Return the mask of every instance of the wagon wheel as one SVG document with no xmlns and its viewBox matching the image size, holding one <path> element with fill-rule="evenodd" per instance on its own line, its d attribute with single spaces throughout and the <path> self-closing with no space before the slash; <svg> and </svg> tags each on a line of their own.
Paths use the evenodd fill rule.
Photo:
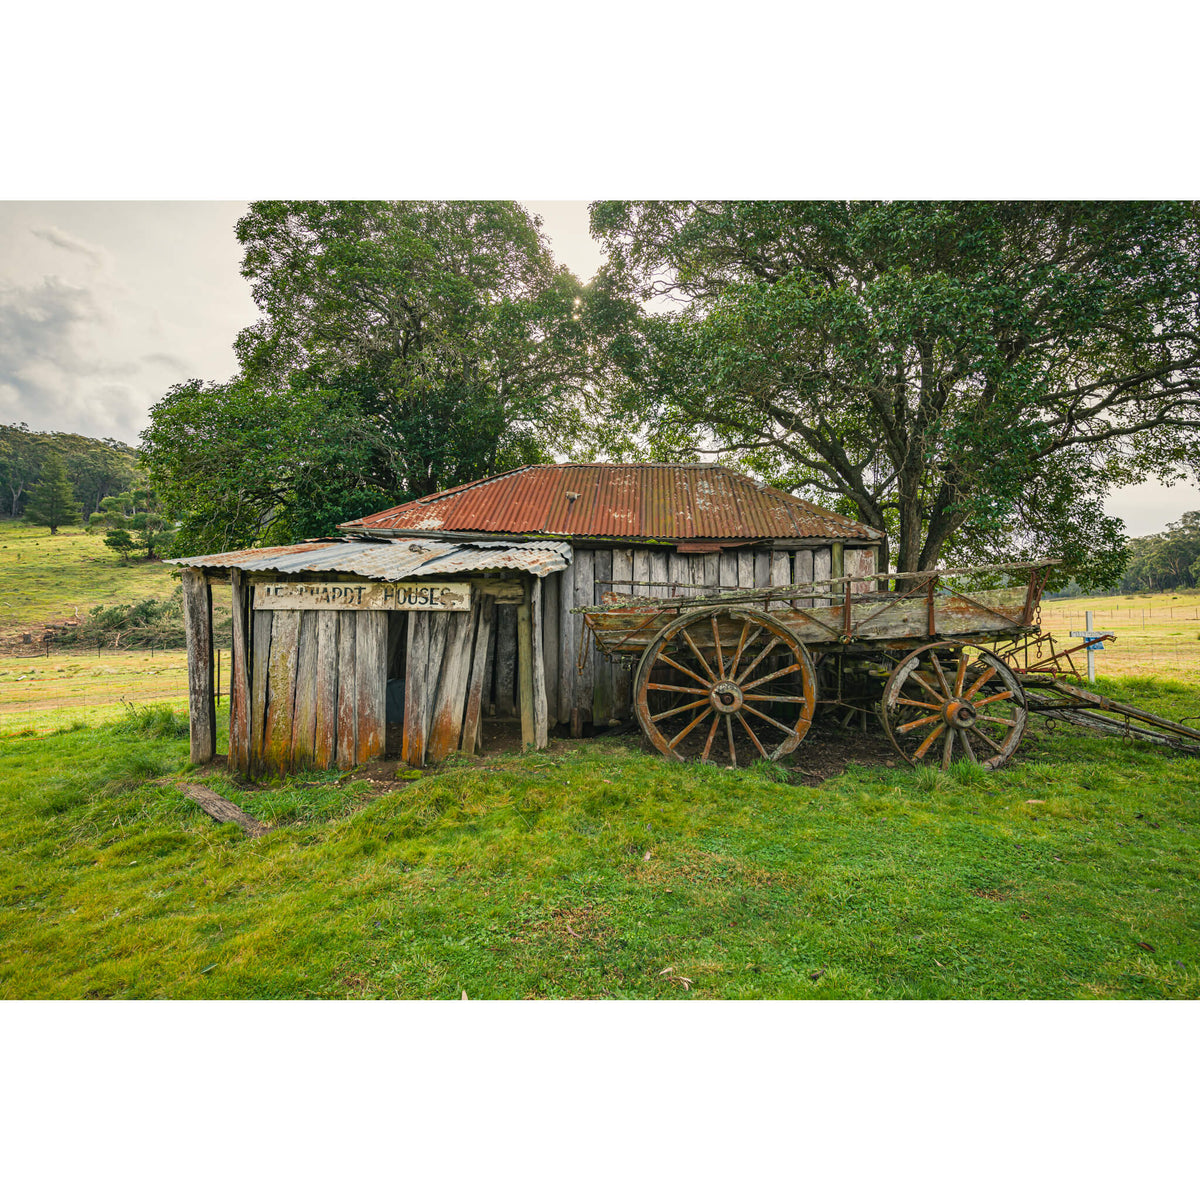
<svg viewBox="0 0 1200 1200">
<path fill-rule="evenodd" d="M 736 766 L 757 756 L 774 761 L 795 749 L 810 727 L 816 701 L 815 672 L 806 648 L 785 625 L 768 613 L 744 608 L 716 607 L 687 612 L 665 627 L 646 650 L 638 666 L 634 687 L 636 711 L 643 732 L 664 756 L 682 761 L 698 756 L 703 763 L 716 757 Z"/>
<path fill-rule="evenodd" d="M 928 764 L 947 769 L 955 758 L 978 762 L 987 769 L 999 768 L 1010 759 L 1020 743 L 1026 724 L 1026 700 L 1019 682 L 1008 666 L 994 654 L 970 644 L 943 642 L 923 647 L 902 659 L 888 678 L 880 706 L 881 722 L 897 751 L 914 765 Z"/>
</svg>

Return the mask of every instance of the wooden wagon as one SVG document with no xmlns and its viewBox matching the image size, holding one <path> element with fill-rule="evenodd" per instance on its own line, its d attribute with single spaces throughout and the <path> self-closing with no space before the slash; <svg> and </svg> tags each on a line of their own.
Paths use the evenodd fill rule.
<svg viewBox="0 0 1200 1200">
<path fill-rule="evenodd" d="M 839 709 L 844 724 L 878 718 L 896 751 L 913 765 L 931 764 L 945 769 L 961 758 L 994 770 L 1008 761 L 1020 745 L 1030 710 L 1127 739 L 1137 738 L 1200 754 L 1200 731 L 1067 684 L 1063 676 L 1079 677 L 1070 657 L 1088 643 L 1056 651 L 1052 637 L 1040 631 L 1040 601 L 1053 560 L 958 570 L 839 577 L 815 587 L 742 590 L 688 599 L 638 600 L 635 595 L 607 592 L 601 606 L 582 609 L 586 628 L 609 657 L 638 659 L 633 695 L 638 722 L 650 742 L 666 757 L 741 765 L 758 757 L 775 760 L 794 751 L 808 732 L 819 704 Z M 960 581 L 972 579 L 1005 585 L 969 589 Z"/>
</svg>

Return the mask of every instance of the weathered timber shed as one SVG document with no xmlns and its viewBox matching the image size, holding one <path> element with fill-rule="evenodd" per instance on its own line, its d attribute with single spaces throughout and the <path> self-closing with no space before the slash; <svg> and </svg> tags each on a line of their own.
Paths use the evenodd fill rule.
<svg viewBox="0 0 1200 1200">
<path fill-rule="evenodd" d="M 536 464 L 445 491 L 343 524 L 344 538 L 182 559 L 189 640 L 193 761 L 214 755 L 210 583 L 228 580 L 233 590 L 234 638 L 229 764 L 252 775 L 313 766 L 349 767 L 390 752 L 416 766 L 480 746 L 484 718 L 520 718 L 522 745 L 544 746 L 554 726 L 575 737 L 632 719 L 632 666 L 608 661 L 585 643 L 581 607 L 596 605 L 609 590 L 643 596 L 693 596 L 745 589 L 803 585 L 876 570 L 881 532 L 719 466 L 703 464 Z M 437 582 L 437 600 L 422 599 L 420 588 Z M 819 589 L 799 606 L 825 604 Z"/>
<path fill-rule="evenodd" d="M 582 616 L 570 610 L 600 603 L 603 592 L 615 591 L 644 596 L 693 596 L 747 588 L 802 585 L 848 574 L 874 574 L 883 533 L 849 518 L 823 509 L 722 466 L 706 464 L 567 464 L 536 464 L 435 494 L 339 526 L 342 530 L 385 536 L 410 532 L 441 539 L 556 538 L 572 545 L 572 563 L 543 582 L 546 682 L 550 721 L 566 726 L 572 736 L 632 719 L 632 666 L 607 662 L 597 650 L 581 655 Z M 798 603 L 818 605 L 828 602 L 817 599 Z"/>
<path fill-rule="evenodd" d="M 415 765 L 441 760 L 454 751 L 473 754 L 481 742 L 485 683 L 518 696 L 522 743 L 543 748 L 549 739 L 544 672 L 533 645 L 543 642 L 541 579 L 570 563 L 570 545 L 545 541 L 476 544 L 404 539 L 340 538 L 171 560 L 182 569 L 188 648 L 192 762 L 208 761 L 216 753 L 211 584 L 228 581 L 232 592 L 229 764 L 252 776 L 312 768 L 350 768 L 392 752 Z M 510 613 L 515 644 L 497 655 L 497 615 Z"/>
</svg>

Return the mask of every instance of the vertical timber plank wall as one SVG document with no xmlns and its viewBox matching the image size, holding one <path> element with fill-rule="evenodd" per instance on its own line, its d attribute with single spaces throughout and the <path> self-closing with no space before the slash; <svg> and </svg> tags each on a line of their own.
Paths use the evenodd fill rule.
<svg viewBox="0 0 1200 1200">
<path fill-rule="evenodd" d="M 632 714 L 632 664 L 622 659 L 613 665 L 613 718 L 619 721 L 628 720 Z M 614 549 L 612 553 L 613 559 L 612 577 L 617 580 L 633 580 L 633 551 L 629 549 Z M 632 588 L 627 585 L 616 585 L 615 591 L 633 592 Z"/>
<path fill-rule="evenodd" d="M 300 620 L 295 699 L 291 744 L 291 767 L 296 770 L 305 770 L 312 766 L 314 759 L 317 713 L 318 616 L 317 610 L 301 611 Z"/>
<path fill-rule="evenodd" d="M 461 749 L 465 754 L 474 755 L 480 747 L 485 686 L 490 674 L 489 654 L 491 649 L 495 610 L 495 599 L 491 596 L 482 596 L 478 605 L 478 616 L 461 740 Z"/>
<path fill-rule="evenodd" d="M 382 756 L 385 745 L 386 689 L 387 613 L 382 611 L 363 611 L 352 614 L 356 620 L 355 670 L 356 674 L 356 709 L 355 762 L 359 764 Z"/>
<path fill-rule="evenodd" d="M 189 697 L 190 759 L 192 763 L 203 763 L 212 760 L 216 749 L 216 719 L 213 674 L 212 604 L 211 587 L 200 568 L 184 568 L 181 573 L 188 658 Z"/>
<path fill-rule="evenodd" d="M 296 610 L 277 610 L 273 620 L 270 655 L 267 673 L 267 702 L 264 726 L 263 767 L 269 775 L 284 775 L 290 767 L 292 723 L 295 697 L 300 612 Z"/>
<path fill-rule="evenodd" d="M 592 721 L 596 726 L 607 726 L 613 716 L 614 701 L 613 692 L 613 666 L 593 642 L 592 657 L 593 678 Z M 592 605 L 600 605 L 602 592 L 612 590 L 611 580 L 615 578 L 612 567 L 613 555 L 611 550 L 598 550 L 593 552 L 594 586 Z"/>
<path fill-rule="evenodd" d="M 425 713 L 428 702 L 426 686 L 430 630 L 430 614 L 414 612 L 409 615 L 407 640 L 405 704 L 402 743 L 402 758 L 411 765 L 422 765 L 425 760 Z"/>
<path fill-rule="evenodd" d="M 813 581 L 813 552 L 809 550 L 796 550 L 794 558 L 794 564 L 793 585 L 799 587 L 803 587 Z M 805 598 L 797 601 L 795 606 L 809 608 L 814 606 L 813 600 Z"/>
<path fill-rule="evenodd" d="M 252 634 L 251 651 L 251 708 L 249 757 L 250 771 L 255 774 L 260 773 L 263 765 L 263 744 L 267 703 L 267 693 L 269 658 L 272 637 L 273 613 L 269 610 L 255 610 L 253 614 L 251 625 Z M 255 590 L 251 588 L 252 597 Z"/>
<path fill-rule="evenodd" d="M 769 586 L 776 587 L 786 587 L 792 585 L 792 568 L 791 559 L 787 551 L 774 550 L 770 551 Z M 790 607 L 787 601 L 780 600 L 771 602 L 771 609 Z"/>
<path fill-rule="evenodd" d="M 357 734 L 356 729 L 357 696 L 356 677 L 356 641 L 357 635 L 356 612 L 338 612 L 338 682 L 336 739 L 338 768 L 346 771 L 356 765 Z"/>
<path fill-rule="evenodd" d="M 332 767 L 336 760 L 336 744 L 338 681 L 338 612 L 321 610 L 317 615 L 316 716 L 314 735 L 314 767 L 323 770 Z"/>
<path fill-rule="evenodd" d="M 561 724 L 570 725 L 575 683 L 576 658 L 581 619 L 569 611 L 575 604 L 575 577 L 576 563 L 574 559 L 559 576 L 559 636 L 559 677 L 557 721 Z"/>
<path fill-rule="evenodd" d="M 496 716 L 512 716 L 516 711 L 517 619 L 516 606 L 509 604 L 497 605 L 497 640 L 495 660 Z"/>
<path fill-rule="evenodd" d="M 813 562 L 813 572 L 812 577 L 814 584 L 831 578 L 831 548 L 827 546 L 818 548 L 812 552 Z M 813 606 L 820 607 L 828 606 L 833 602 L 831 598 L 823 598 L 815 601 Z"/>
<path fill-rule="evenodd" d="M 737 586 L 741 589 L 751 590 L 754 586 L 754 551 L 750 549 L 740 549 L 736 551 L 737 561 Z"/>
<path fill-rule="evenodd" d="M 591 652 L 585 656 L 582 673 L 578 669 L 578 652 L 584 633 L 581 614 L 572 614 L 572 620 L 575 624 L 573 640 L 575 653 L 569 665 L 568 676 L 572 684 L 570 707 L 571 737 L 582 737 L 583 726 L 592 720 L 592 697 L 594 678 L 593 664 L 594 656 Z M 574 561 L 574 595 L 571 607 L 582 607 L 594 604 L 594 563 L 593 552 L 589 550 L 576 550 Z"/>
<path fill-rule="evenodd" d="M 460 747 L 462 735 L 471 662 L 471 650 L 479 614 L 479 605 L 473 605 L 470 611 L 433 615 L 442 618 L 446 630 L 443 653 L 436 659 L 431 652 L 428 662 L 427 689 L 432 708 L 426 751 L 426 760 L 438 764 Z"/>
<path fill-rule="evenodd" d="M 229 763 L 232 770 L 242 773 L 248 772 L 250 759 L 250 692 L 249 683 L 248 590 L 241 570 L 234 567 L 231 571 L 232 646 L 230 705 Z"/>
</svg>

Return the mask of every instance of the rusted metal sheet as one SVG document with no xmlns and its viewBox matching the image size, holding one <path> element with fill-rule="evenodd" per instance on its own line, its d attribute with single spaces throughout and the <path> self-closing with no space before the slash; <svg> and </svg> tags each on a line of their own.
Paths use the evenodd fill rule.
<svg viewBox="0 0 1200 1200">
<path fill-rule="evenodd" d="M 292 546 L 255 548 L 167 561 L 173 565 L 218 569 L 235 567 L 258 573 L 296 574 L 306 572 L 335 572 L 388 581 L 445 575 L 500 571 L 519 571 L 541 577 L 564 569 L 571 560 L 572 548 L 568 543 L 545 541 L 517 543 L 495 542 L 476 544 L 404 537 L 385 541 L 350 538 L 302 543 Z"/>
<path fill-rule="evenodd" d="M 876 541 L 883 536 L 879 531 L 818 507 L 724 467 L 710 464 L 566 464 L 535 464 L 401 505 L 345 524 L 338 528 L 387 532 L 407 530 L 539 534 L 631 540 L 648 539 L 683 542 L 793 538 Z"/>
</svg>

